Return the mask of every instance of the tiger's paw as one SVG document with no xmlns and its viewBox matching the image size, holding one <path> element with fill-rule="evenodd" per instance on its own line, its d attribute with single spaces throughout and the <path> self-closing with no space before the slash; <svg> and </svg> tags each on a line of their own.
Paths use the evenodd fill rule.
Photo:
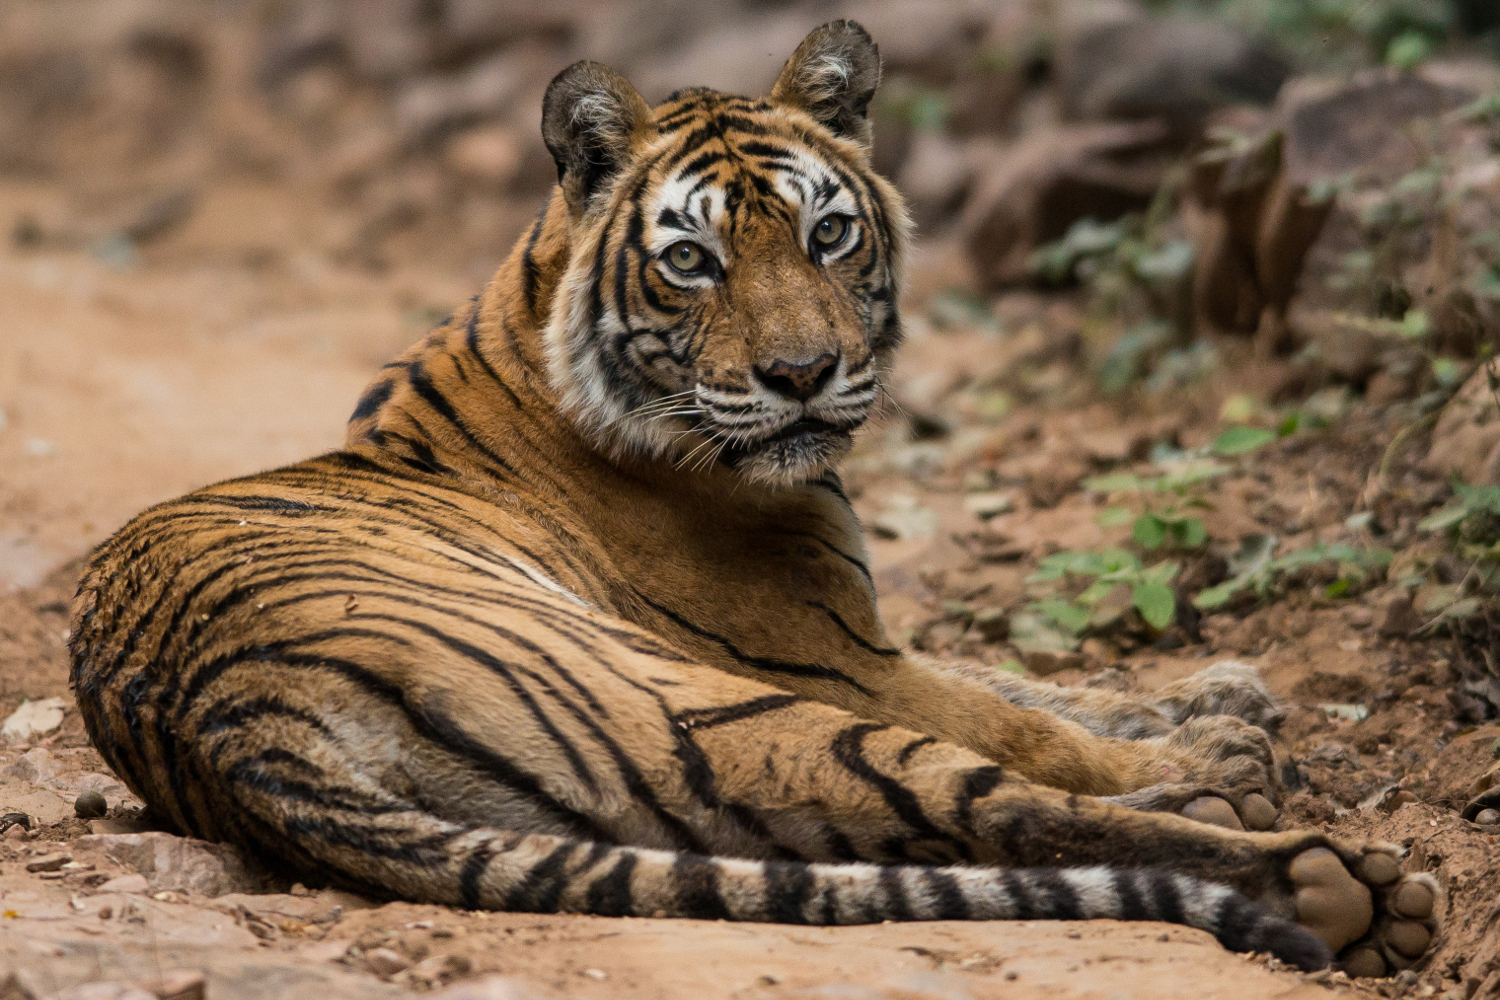
<svg viewBox="0 0 1500 1000">
<path fill-rule="evenodd" d="M 1294 857 L 1287 871 L 1293 883 L 1296 922 L 1321 938 L 1338 957 L 1336 965 L 1352 977 L 1380 977 L 1415 965 L 1429 949 L 1438 928 L 1443 894 L 1436 880 L 1426 873 L 1402 874 L 1395 847 L 1382 844 L 1367 844 L 1343 852 L 1343 856 L 1326 847 L 1311 848 Z"/>
<path fill-rule="evenodd" d="M 1236 661 L 1220 661 L 1188 677 L 1168 685 L 1158 691 L 1152 705 L 1180 725 L 1189 719 L 1219 715 L 1233 716 L 1275 735 L 1285 715 L 1260 677 L 1256 666 Z"/>
<path fill-rule="evenodd" d="M 1191 785 L 1164 783 L 1121 795 L 1116 795 L 1103 800 L 1143 812 L 1173 812 L 1195 821 L 1234 830 L 1268 830 L 1275 826 L 1280 812 L 1275 803 L 1275 792 L 1259 783 L 1228 788 L 1206 788 L 1201 785 Z"/>
</svg>

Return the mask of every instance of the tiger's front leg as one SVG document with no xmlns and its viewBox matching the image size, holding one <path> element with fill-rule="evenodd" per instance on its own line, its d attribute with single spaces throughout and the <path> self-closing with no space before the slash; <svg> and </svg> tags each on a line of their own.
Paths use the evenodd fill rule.
<svg viewBox="0 0 1500 1000">
<path fill-rule="evenodd" d="M 1198 717 L 1155 736 L 1139 739 L 1100 735 L 1081 724 L 1043 709 L 1018 707 L 974 675 L 915 660 L 904 659 L 855 675 L 866 693 L 858 695 L 780 678 L 781 685 L 868 718 L 916 730 L 932 738 L 963 746 L 1035 782 L 1068 792 L 1117 798 L 1118 804 L 1141 810 L 1181 812 L 1193 818 L 1230 827 L 1267 829 L 1274 823 L 1281 794 L 1278 763 L 1266 731 L 1233 715 Z"/>
<path fill-rule="evenodd" d="M 1082 726 L 1098 737 L 1132 740 L 1155 740 L 1181 748 L 1199 765 L 1192 771 L 1197 784 L 1178 782 L 1165 773 L 1162 782 L 1114 797 L 1117 803 L 1141 810 L 1178 812 L 1198 820 L 1236 828 L 1271 829 L 1279 812 L 1272 798 L 1252 786 L 1262 782 L 1251 776 L 1246 789 L 1243 775 L 1234 773 L 1242 756 L 1259 757 L 1265 744 L 1236 720 L 1242 720 L 1274 737 L 1284 714 L 1252 665 L 1224 660 L 1152 693 L 1134 694 L 1079 687 L 1070 688 L 963 663 L 933 664 L 933 669 L 976 681 L 1018 707 L 1042 710 Z M 1273 779 L 1287 773 L 1288 762 L 1280 762 L 1268 772 Z M 1197 785 L 1213 786 L 1216 792 L 1205 796 Z M 1271 791 L 1280 791 L 1280 783 L 1270 780 Z"/>
</svg>

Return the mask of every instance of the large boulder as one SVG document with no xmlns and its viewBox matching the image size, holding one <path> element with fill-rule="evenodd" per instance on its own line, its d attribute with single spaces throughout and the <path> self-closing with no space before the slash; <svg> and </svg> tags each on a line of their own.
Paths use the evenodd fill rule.
<svg viewBox="0 0 1500 1000">
<path fill-rule="evenodd" d="M 1221 21 L 1149 17 L 1133 6 L 1080 4 L 1066 6 L 1060 19 L 1056 63 L 1060 99 L 1065 114 L 1073 119 L 1091 120 L 1159 118 L 1169 123 L 1178 134 L 1191 134 L 1214 109 L 1237 104 L 1269 104 L 1290 72 L 1286 63 L 1270 46 Z"/>
<path fill-rule="evenodd" d="M 1277 117 L 1286 136 L 1284 163 L 1290 181 L 1306 184 L 1357 170 L 1373 182 L 1390 183 L 1419 165 L 1421 153 L 1402 128 L 1414 120 L 1437 117 L 1474 99 L 1475 91 L 1443 81 L 1438 73 L 1403 74 L 1381 69 L 1356 74 L 1352 79 L 1302 78 L 1289 82 L 1277 99 Z"/>
<path fill-rule="evenodd" d="M 1072 223 L 1088 216 L 1105 221 L 1148 206 L 1163 177 L 1167 161 L 1155 153 L 1168 132 L 1157 121 L 1063 126 L 1035 132 L 1010 147 L 1002 147 L 974 178 L 972 192 L 959 219 L 959 228 L 982 283 L 991 290 L 1029 280 L 1028 259 L 1039 246 L 1063 237 Z"/>
</svg>

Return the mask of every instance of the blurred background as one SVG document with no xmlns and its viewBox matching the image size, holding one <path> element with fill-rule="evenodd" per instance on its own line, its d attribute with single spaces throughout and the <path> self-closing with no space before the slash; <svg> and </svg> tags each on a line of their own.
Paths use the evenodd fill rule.
<svg viewBox="0 0 1500 1000">
<path fill-rule="evenodd" d="M 28 698 L 68 698 L 65 632 L 80 556 L 144 506 L 196 487 L 338 447 L 353 402 L 378 368 L 484 285 L 556 180 L 537 128 L 543 89 L 558 69 L 586 57 L 621 69 L 651 101 L 690 84 L 760 95 L 809 29 L 836 16 L 859 19 L 879 42 L 887 75 L 874 104 L 876 166 L 906 194 L 920 233 L 902 304 L 907 332 L 884 415 L 861 438 L 844 478 L 864 525 L 889 636 L 904 647 L 1070 684 L 1144 692 L 1226 656 L 1255 662 L 1288 710 L 1281 734 L 1296 769 L 1288 820 L 1413 845 L 1410 863 L 1442 878 L 1455 906 L 1436 957 L 1385 995 L 1500 996 L 1500 873 L 1492 863 L 1500 815 L 1500 345 L 1500 4 L 1493 0 L 653 0 L 10 0 L 0 4 L 0 717 Z M 74 714 L 56 739 L 100 771 Z M 1154 989 L 1159 962 L 1126 988 Z"/>
</svg>

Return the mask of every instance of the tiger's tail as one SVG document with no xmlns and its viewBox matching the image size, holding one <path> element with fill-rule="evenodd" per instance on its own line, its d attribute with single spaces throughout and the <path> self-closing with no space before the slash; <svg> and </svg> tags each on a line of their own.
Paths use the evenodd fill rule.
<svg viewBox="0 0 1500 1000">
<path fill-rule="evenodd" d="M 355 836 L 340 824 L 279 823 L 290 837 L 279 845 L 314 868 L 372 893 L 473 909 L 614 916 L 669 917 L 815 925 L 849 925 L 887 921 L 1066 919 L 1156 920 L 1186 925 L 1210 932 L 1227 950 L 1269 953 L 1295 967 L 1310 971 L 1330 965 L 1332 954 L 1318 937 L 1226 886 L 1156 868 L 1004 868 L 753 860 L 623 846 L 558 836 L 461 827 L 414 809 L 371 817 L 379 828 L 366 827 Z"/>
</svg>

